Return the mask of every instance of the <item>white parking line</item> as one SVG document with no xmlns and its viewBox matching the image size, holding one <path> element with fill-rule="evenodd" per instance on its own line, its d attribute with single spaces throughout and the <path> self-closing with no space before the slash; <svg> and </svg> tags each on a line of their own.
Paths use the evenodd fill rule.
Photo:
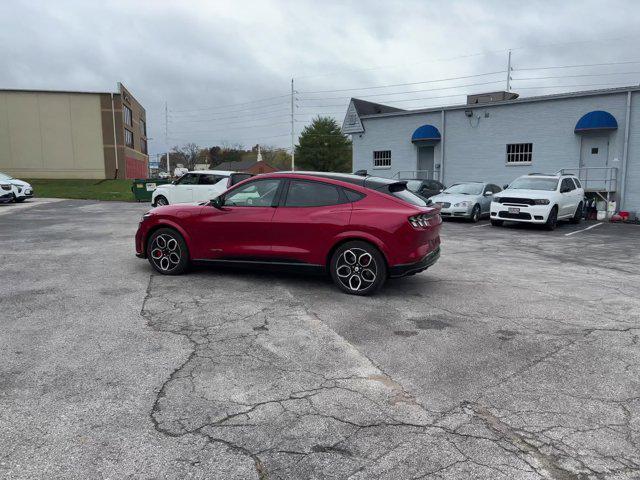
<svg viewBox="0 0 640 480">
<path fill-rule="evenodd" d="M 477 225 L 470 228 L 476 228 L 490 226 L 491 224 L 489 223 L 485 223 L 487 224 Z"/>
<path fill-rule="evenodd" d="M 583 229 L 575 231 L 565 234 L 565 236 L 569 236 L 574 234 L 586 231 L 599 226 L 603 224 L 602 222 L 600 223 L 595 224 Z"/>
</svg>

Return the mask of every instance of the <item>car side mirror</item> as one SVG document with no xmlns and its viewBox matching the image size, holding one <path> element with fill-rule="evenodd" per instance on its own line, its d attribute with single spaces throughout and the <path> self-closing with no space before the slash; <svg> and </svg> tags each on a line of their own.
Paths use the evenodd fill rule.
<svg viewBox="0 0 640 480">
<path fill-rule="evenodd" d="M 439 191 L 441 194 L 444 190 L 445 189 L 439 189 Z"/>
<path fill-rule="evenodd" d="M 177 180 L 173 180 L 172 182 L 171 180 L 171 184 L 175 185 L 179 182 Z"/>
<path fill-rule="evenodd" d="M 224 199 L 220 196 L 219 196 L 209 201 L 211 205 L 211 206 L 219 210 L 221 210 L 224 204 Z"/>
<path fill-rule="evenodd" d="M 503 187 L 503 189 L 506 189 L 510 186 L 508 184 L 504 184 Z"/>
</svg>

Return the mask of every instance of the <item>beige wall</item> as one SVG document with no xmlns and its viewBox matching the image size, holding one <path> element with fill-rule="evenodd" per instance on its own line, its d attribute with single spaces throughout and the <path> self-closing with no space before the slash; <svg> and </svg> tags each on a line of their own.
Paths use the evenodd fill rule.
<svg viewBox="0 0 640 480">
<path fill-rule="evenodd" d="M 105 178 L 105 164 L 104 160 L 100 98 L 99 94 L 90 94 L 0 91 L 0 171 L 7 173 L 19 178 L 85 178 L 100 179 Z"/>
</svg>

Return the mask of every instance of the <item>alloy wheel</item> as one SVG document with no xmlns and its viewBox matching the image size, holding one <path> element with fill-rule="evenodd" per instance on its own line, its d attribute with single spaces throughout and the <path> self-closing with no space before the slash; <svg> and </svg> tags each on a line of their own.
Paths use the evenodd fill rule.
<svg viewBox="0 0 640 480">
<path fill-rule="evenodd" d="M 364 249 L 358 248 L 351 248 L 344 251 L 338 258 L 336 262 L 336 274 L 341 284 L 350 291 L 357 292 L 365 290 L 371 286 L 376 280 L 378 274 L 378 270 L 376 262 L 372 255 Z"/>
<path fill-rule="evenodd" d="M 156 267 L 163 272 L 169 272 L 178 266 L 180 262 L 182 253 L 178 241 L 173 237 L 167 234 L 159 234 L 152 242 L 150 252 L 151 259 Z"/>
</svg>

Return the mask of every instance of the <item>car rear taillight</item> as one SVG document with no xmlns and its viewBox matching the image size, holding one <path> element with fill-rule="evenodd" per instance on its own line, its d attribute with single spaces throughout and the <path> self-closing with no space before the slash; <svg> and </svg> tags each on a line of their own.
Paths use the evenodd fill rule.
<svg viewBox="0 0 640 480">
<path fill-rule="evenodd" d="M 439 224 L 439 214 L 422 214 L 409 217 L 409 223 L 415 228 L 424 228 L 435 225 Z"/>
</svg>

